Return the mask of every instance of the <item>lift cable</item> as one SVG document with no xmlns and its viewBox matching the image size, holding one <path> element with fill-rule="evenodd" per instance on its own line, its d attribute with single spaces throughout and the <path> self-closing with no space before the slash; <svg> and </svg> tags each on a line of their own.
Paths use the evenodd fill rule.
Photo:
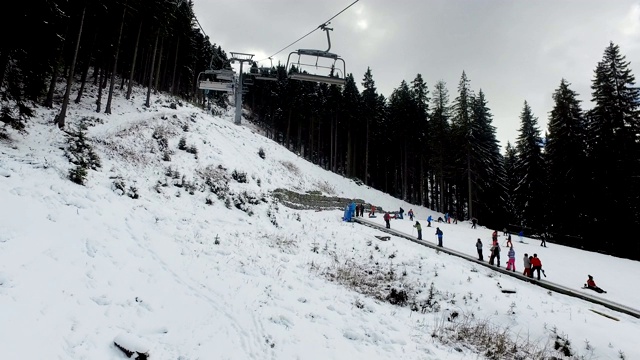
<svg viewBox="0 0 640 360">
<path fill-rule="evenodd" d="M 346 7 L 328 20 L 323 23 L 305 35 L 278 51 L 272 55 L 264 59 L 258 61 L 260 62 L 268 59 L 273 57 L 308 36 L 317 30 L 326 27 L 330 22 L 332 20 L 338 16 L 352 6 L 360 0 L 355 0 L 355 1 Z"/>
</svg>

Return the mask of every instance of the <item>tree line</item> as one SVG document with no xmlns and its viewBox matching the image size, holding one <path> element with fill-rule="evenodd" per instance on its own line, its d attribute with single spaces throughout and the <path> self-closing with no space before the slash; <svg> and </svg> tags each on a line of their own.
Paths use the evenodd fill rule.
<svg viewBox="0 0 640 360">
<path fill-rule="evenodd" d="M 640 260 L 640 245 L 626 239 L 640 224 L 640 119 L 639 115 L 640 99 L 634 76 L 618 45 L 612 42 L 605 48 L 602 60 L 597 64 L 592 81 L 592 108 L 586 112 L 568 80 L 560 79 L 558 88 L 551 94 L 555 103 L 548 117 L 548 133 L 542 134 L 538 119 L 527 102 L 523 102 L 517 140 L 506 144 L 505 154 L 501 153 L 488 100 L 481 88 L 475 91 L 463 70 L 455 94 L 450 95 L 445 81 L 438 81 L 429 89 L 420 73 L 410 82 L 403 80 L 387 99 L 377 92 L 372 71 L 369 67 L 361 80 L 361 93 L 352 74 L 347 74 L 344 87 L 288 80 L 285 68 L 278 66 L 278 81 L 257 81 L 250 88 L 244 104 L 254 112 L 255 121 L 265 128 L 271 138 L 316 164 L 411 203 L 450 214 L 461 220 L 475 218 L 489 228 L 519 232 L 574 247 Z"/>
<path fill-rule="evenodd" d="M 488 100 L 481 89 L 474 90 L 464 71 L 452 95 L 443 80 L 429 88 L 420 73 L 410 82 L 403 80 L 388 98 L 377 91 L 371 68 L 362 75 L 361 92 L 352 73 L 347 75 L 344 87 L 288 79 L 285 66 L 277 65 L 277 81 L 254 81 L 244 99 L 244 106 L 252 111 L 252 120 L 264 128 L 268 136 L 313 163 L 409 202 L 464 219 L 476 218 L 487 227 L 525 233 L 575 247 L 638 259 L 640 246 L 624 238 L 640 224 L 640 143 L 639 96 L 630 67 L 617 44 L 609 43 L 595 69 L 592 84 L 592 110 L 584 111 L 570 83 L 563 78 L 553 93 L 554 106 L 548 117 L 548 134 L 542 134 L 536 117 L 525 100 L 520 117 L 519 134 L 514 144 L 508 143 L 502 155 Z M 154 93 L 162 91 L 202 105 L 208 96 L 223 106 L 229 99 L 221 94 L 205 94 L 196 87 L 199 72 L 230 66 L 226 52 L 199 29 L 192 1 L 170 0 L 37 0 L 14 3 L 0 14 L 0 27 L 6 35 L 0 45 L 0 122 L 21 130 L 37 105 L 53 108 L 58 112 L 52 124 L 64 129 L 68 102 L 94 101 L 96 112 L 111 113 L 112 96 L 131 97 L 133 83 L 146 87 L 144 105 L 149 106 Z M 98 94 L 85 94 L 86 82 L 98 85 Z M 64 94 L 55 93 L 57 83 L 66 84 Z"/>
</svg>

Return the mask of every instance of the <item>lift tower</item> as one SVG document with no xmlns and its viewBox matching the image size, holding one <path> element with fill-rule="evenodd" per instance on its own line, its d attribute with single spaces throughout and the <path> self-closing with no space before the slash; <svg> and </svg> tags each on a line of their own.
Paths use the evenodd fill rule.
<svg viewBox="0 0 640 360">
<path fill-rule="evenodd" d="M 243 83 L 243 64 L 246 62 L 253 63 L 252 57 L 253 59 L 254 54 L 241 53 L 237 52 L 230 52 L 231 56 L 230 61 L 232 62 L 237 61 L 240 63 L 240 67 L 237 85 L 236 88 L 235 107 L 236 105 L 235 120 L 235 125 L 241 125 L 242 105 Z"/>
</svg>

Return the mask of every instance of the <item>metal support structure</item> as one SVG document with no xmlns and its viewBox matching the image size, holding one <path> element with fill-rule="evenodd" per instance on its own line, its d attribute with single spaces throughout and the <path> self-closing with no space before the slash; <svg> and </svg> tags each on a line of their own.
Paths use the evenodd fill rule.
<svg viewBox="0 0 640 360">
<path fill-rule="evenodd" d="M 239 74 L 236 87 L 236 92 L 235 105 L 236 109 L 235 118 L 235 125 L 241 125 L 242 105 L 243 83 L 243 64 L 246 62 L 253 63 L 252 57 L 253 59 L 254 54 L 241 53 L 237 52 L 230 52 L 231 57 L 230 61 L 232 62 L 236 61 L 240 62 L 240 67 Z"/>
</svg>

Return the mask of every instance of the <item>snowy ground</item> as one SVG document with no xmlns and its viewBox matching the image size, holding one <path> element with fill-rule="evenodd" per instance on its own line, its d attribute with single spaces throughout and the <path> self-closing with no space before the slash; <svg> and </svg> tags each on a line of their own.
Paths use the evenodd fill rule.
<svg viewBox="0 0 640 360">
<path fill-rule="evenodd" d="M 277 188 L 362 199 L 389 209 L 413 209 L 424 228 L 423 239 L 434 242 L 434 229 L 426 227 L 425 217 L 442 215 L 404 202 L 314 166 L 261 135 L 252 124 L 234 125 L 231 110 L 215 118 L 186 103 L 171 109 L 170 100 L 160 96 L 150 109 L 143 107 L 144 91 L 140 90 L 130 102 L 116 96 L 112 115 L 94 113 L 92 98 L 70 108 L 67 129 L 74 129 L 83 117 L 91 125 L 86 132 L 103 166 L 97 171 L 89 171 L 86 187 L 75 184 L 66 178 L 72 166 L 64 156 L 65 134 L 50 124 L 57 111 L 40 109 L 23 134 L 9 131 L 12 141 L 0 143 L 0 304 L 0 353 L 4 359 L 126 359 L 126 355 L 113 345 L 115 339 L 159 359 L 477 359 L 484 358 L 453 337 L 448 344 L 431 337 L 454 311 L 508 330 L 512 337 L 551 349 L 557 336 L 570 340 L 574 358 L 595 359 L 640 359 L 640 320 L 578 299 L 560 295 L 396 237 L 387 242 L 377 241 L 378 230 L 341 220 L 342 211 L 291 210 L 273 201 L 268 193 Z M 600 296 L 633 307 L 640 303 L 637 285 L 640 263 L 551 244 L 546 249 L 530 238 L 522 245 L 514 235 L 518 272 L 523 252 L 538 253 L 550 281 L 579 289 L 589 273 L 608 293 Z M 424 303 L 433 289 L 432 305 L 423 313 L 376 299 L 375 294 L 363 295 L 362 284 L 347 284 L 358 268 L 378 283 L 405 290 Z M 474 255 L 477 237 L 488 247 L 492 230 L 461 223 L 440 225 L 444 232 L 444 246 Z M 410 220 L 392 220 L 392 227 L 413 234 Z M 160 138 L 167 138 L 171 161 L 165 161 Z M 181 137 L 198 155 L 178 149 Z M 516 290 L 515 294 L 502 294 L 498 285 Z M 615 316 L 619 322 L 596 314 L 591 309 Z M 207 178 L 218 186 L 213 194 Z"/>
</svg>

